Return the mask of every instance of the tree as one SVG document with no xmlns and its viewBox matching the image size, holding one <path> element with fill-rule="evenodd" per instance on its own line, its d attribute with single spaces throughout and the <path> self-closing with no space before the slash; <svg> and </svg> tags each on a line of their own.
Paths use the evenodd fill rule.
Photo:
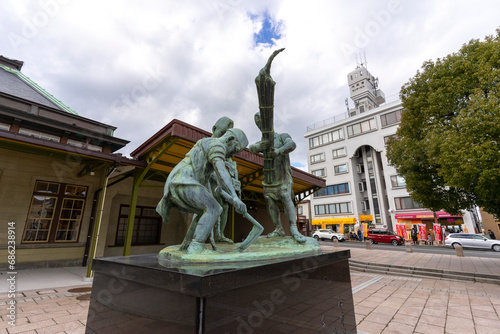
<svg viewBox="0 0 500 334">
<path fill-rule="evenodd" d="M 478 205 L 488 212 L 500 218 L 500 28 L 495 35 L 486 37 L 484 41 L 472 40 L 457 52 L 435 62 L 425 61 L 421 70 L 402 87 L 400 94 L 403 106 L 402 119 L 395 137 L 388 142 L 387 156 L 400 175 L 405 178 L 408 190 L 415 201 L 434 211 L 442 209 L 452 213 Z"/>
</svg>

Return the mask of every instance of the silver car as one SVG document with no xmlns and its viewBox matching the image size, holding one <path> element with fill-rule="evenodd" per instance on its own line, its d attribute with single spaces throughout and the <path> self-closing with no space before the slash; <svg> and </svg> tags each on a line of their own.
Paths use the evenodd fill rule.
<svg viewBox="0 0 500 334">
<path fill-rule="evenodd" d="M 456 245 L 460 245 L 464 248 L 476 248 L 491 249 L 495 251 L 500 252 L 500 240 L 495 240 L 489 239 L 481 235 L 474 234 L 460 233 L 453 233 L 448 235 L 445 239 L 445 245 L 455 248 Z"/>
</svg>

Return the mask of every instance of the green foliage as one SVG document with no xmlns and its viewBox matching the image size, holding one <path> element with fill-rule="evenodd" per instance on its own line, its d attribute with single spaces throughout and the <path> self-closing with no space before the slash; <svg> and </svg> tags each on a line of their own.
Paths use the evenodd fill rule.
<svg viewBox="0 0 500 334">
<path fill-rule="evenodd" d="M 476 204 L 484 208 L 488 212 L 500 218 L 500 28 L 495 36 L 487 36 L 484 41 L 472 40 L 457 52 L 435 62 L 429 61 L 424 63 L 421 70 L 402 87 L 400 94 L 404 109 L 401 123 L 396 137 L 388 142 L 388 157 L 401 176 L 405 177 L 407 187 L 413 199 L 424 206 L 435 211 L 443 209 L 451 213 L 458 213 L 460 209 L 470 208 Z"/>
</svg>

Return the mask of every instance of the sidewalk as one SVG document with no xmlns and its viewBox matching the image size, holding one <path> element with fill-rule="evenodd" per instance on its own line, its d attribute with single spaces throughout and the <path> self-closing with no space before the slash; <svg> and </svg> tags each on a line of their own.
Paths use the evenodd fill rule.
<svg viewBox="0 0 500 334">
<path fill-rule="evenodd" d="M 351 270 L 351 277 L 358 332 L 374 334 L 408 333 L 429 334 L 435 333 L 454 334 L 470 334 L 497 333 L 500 326 L 500 285 L 487 283 L 373 273 Z M 86 273 L 85 267 L 20 270 L 17 275 L 16 318 L 15 327 L 8 324 L 8 305 L 6 274 L 0 275 L 0 334 L 26 333 L 35 334 L 46 333 L 50 334 L 61 333 L 71 334 L 84 333 L 89 301 L 89 293 L 84 289 L 73 289 L 77 287 L 91 287 L 91 283 L 82 281 Z M 354 261 L 383 265 L 402 266 L 409 269 L 422 268 L 500 275 L 500 257 L 496 259 L 415 253 L 398 252 L 352 248 L 350 257 Z M 345 248 L 328 245 L 321 247 L 327 252 Z M 124 326 L 123 333 L 131 332 Z"/>
</svg>

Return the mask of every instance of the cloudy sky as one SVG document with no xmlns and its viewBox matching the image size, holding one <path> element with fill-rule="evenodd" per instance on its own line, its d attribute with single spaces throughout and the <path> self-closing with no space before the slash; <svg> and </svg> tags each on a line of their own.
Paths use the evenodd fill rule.
<svg viewBox="0 0 500 334">
<path fill-rule="evenodd" d="M 401 86 L 411 78 L 426 60 L 434 60 L 456 51 L 471 39 L 482 39 L 487 35 L 492 35 L 499 26 L 500 2 L 479 0 L 359 1 L 276 1 L 210 0 L 206 1 L 150 0 L 3 0 L 0 4 L 0 54 L 10 58 L 24 61 L 23 73 L 39 84 L 82 116 L 119 127 L 114 135 L 132 142 L 120 152 L 127 155 L 174 118 L 187 122 L 208 131 L 220 116 L 230 116 L 235 122 L 235 126 L 245 130 L 251 143 L 260 139 L 260 134 L 253 122 L 253 114 L 259 109 L 254 79 L 274 49 L 287 48 L 273 61 L 272 76 L 277 83 L 275 94 L 275 131 L 290 133 L 299 147 L 291 155 L 293 166 L 307 167 L 307 148 L 304 136 L 307 126 L 345 112 L 345 98 L 349 97 L 346 75 L 366 59 L 369 71 L 379 79 L 379 86 L 385 93 L 388 102 L 396 100 Z"/>
</svg>

